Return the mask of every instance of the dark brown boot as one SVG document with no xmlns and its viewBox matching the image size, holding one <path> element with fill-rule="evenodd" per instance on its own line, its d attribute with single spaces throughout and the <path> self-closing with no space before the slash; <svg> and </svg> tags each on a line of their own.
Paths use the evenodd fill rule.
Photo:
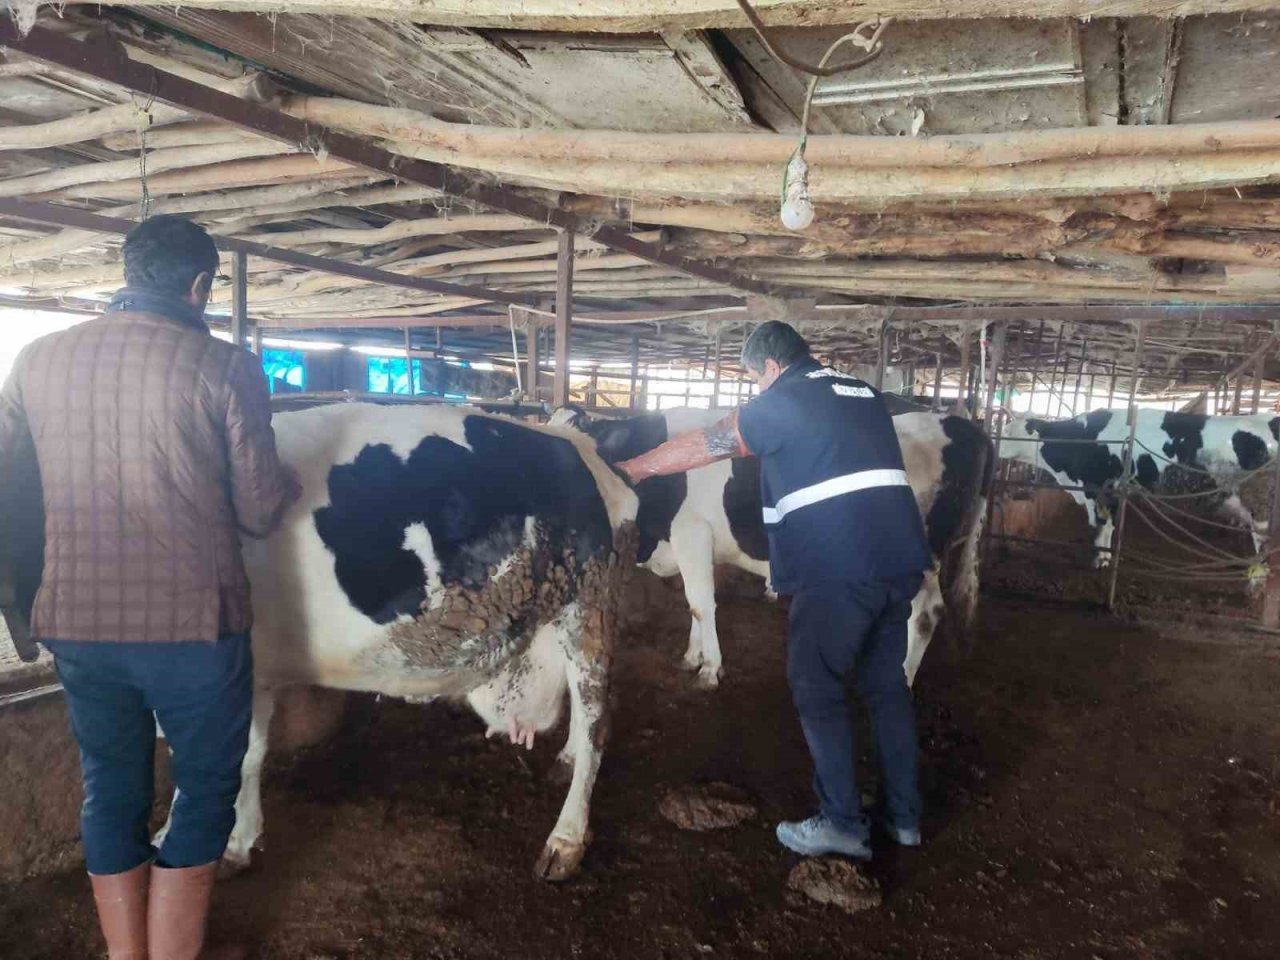
<svg viewBox="0 0 1280 960">
<path fill-rule="evenodd" d="M 151 863 L 144 863 L 126 872 L 108 875 L 90 875 L 91 882 L 101 930 L 106 941 L 110 960 L 148 960 L 148 891 Z"/>
<path fill-rule="evenodd" d="M 216 862 L 201 866 L 186 868 L 170 868 L 152 867 L 148 925 L 150 960 L 238 960 L 245 955 L 241 948 L 228 947 L 207 951 L 203 949 L 206 923 L 217 866 Z"/>
</svg>

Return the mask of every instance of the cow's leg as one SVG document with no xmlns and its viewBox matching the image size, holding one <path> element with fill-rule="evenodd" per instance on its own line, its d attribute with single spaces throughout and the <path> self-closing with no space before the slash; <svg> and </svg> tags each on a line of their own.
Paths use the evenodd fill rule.
<svg viewBox="0 0 1280 960">
<path fill-rule="evenodd" d="M 911 686 L 944 610 L 944 600 L 936 567 L 925 574 L 922 584 L 913 601 L 911 615 L 908 625 L 908 638 L 906 656 L 903 666 L 908 686 Z"/>
<path fill-rule="evenodd" d="M 1093 566 L 1097 569 L 1109 568 L 1111 561 L 1112 539 L 1114 528 L 1113 515 L 1104 505 L 1100 505 L 1096 496 L 1089 496 L 1081 491 L 1071 491 L 1072 496 L 1087 512 L 1090 523 L 1094 530 L 1094 547 Z"/>
<path fill-rule="evenodd" d="M 1261 554 L 1266 541 L 1267 525 L 1260 525 L 1250 510 L 1243 502 L 1237 493 L 1233 493 L 1223 501 L 1220 508 L 1221 512 L 1249 532 L 1252 539 L 1255 554 Z"/>
<path fill-rule="evenodd" d="M 268 735 L 276 698 L 274 690 L 267 688 L 255 688 L 253 708 L 248 748 L 241 769 L 241 787 L 235 803 L 236 821 L 223 856 L 219 872 L 223 876 L 233 875 L 249 866 L 252 848 L 262 834 L 263 818 L 261 803 L 261 774 L 268 746 Z"/>
<path fill-rule="evenodd" d="M 712 529 L 704 522 L 692 521 L 680 525 L 672 534 L 672 543 L 691 614 L 690 640 L 683 662 L 687 668 L 698 670 L 696 685 L 704 690 L 717 687 L 722 671 L 722 657 L 717 634 L 714 568 L 714 542 Z"/>
<path fill-rule="evenodd" d="M 535 874 L 544 879 L 561 882 L 575 873 L 584 855 L 588 839 L 589 805 L 607 737 L 608 652 L 594 643 L 583 644 L 578 630 L 566 640 L 566 668 L 570 698 L 570 739 L 565 749 L 570 752 L 573 773 L 566 798 L 557 822 L 535 867 Z"/>
</svg>

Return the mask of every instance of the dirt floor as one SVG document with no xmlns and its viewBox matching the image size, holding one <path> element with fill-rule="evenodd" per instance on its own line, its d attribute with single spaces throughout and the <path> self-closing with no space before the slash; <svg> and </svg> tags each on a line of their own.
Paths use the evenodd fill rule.
<svg viewBox="0 0 1280 960">
<path fill-rule="evenodd" d="M 927 807 L 926 845 L 916 852 L 881 848 L 870 872 L 883 884 L 884 905 L 853 917 L 787 893 L 787 874 L 796 862 L 771 837 L 776 819 L 809 812 L 808 762 L 783 679 L 784 611 L 741 586 L 724 598 L 720 623 L 729 675 L 716 694 L 696 693 L 677 669 L 688 618 L 675 591 L 632 632 L 617 669 L 615 726 L 592 811 L 595 838 L 579 878 L 559 888 L 534 880 L 530 871 L 565 793 L 546 779 L 559 739 L 548 739 L 527 755 L 480 735 L 478 721 L 460 709 L 360 700 L 336 740 L 274 763 L 267 780 L 265 846 L 251 871 L 220 886 L 214 926 L 220 935 L 249 941 L 260 958 L 651 958 L 760 957 L 1015 958 L 1275 960 L 1280 946 L 1280 639 L 1218 635 L 1219 644 L 1190 641 L 1085 611 L 997 599 L 985 601 L 981 633 L 969 658 L 935 645 L 918 680 Z M 83 875 L 68 873 L 0 888 L 0 956 L 10 960 L 93 957 L 92 907 Z M 722 780 L 743 790 L 761 813 L 741 826 L 710 833 L 682 833 L 658 814 L 668 788 Z"/>
</svg>

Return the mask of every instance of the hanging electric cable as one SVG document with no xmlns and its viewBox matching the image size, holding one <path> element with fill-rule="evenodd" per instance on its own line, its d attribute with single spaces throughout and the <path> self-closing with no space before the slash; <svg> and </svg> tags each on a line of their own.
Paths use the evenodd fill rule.
<svg viewBox="0 0 1280 960">
<path fill-rule="evenodd" d="M 789 159 L 784 171 L 780 202 L 780 218 L 787 230 L 802 231 L 812 224 L 814 213 L 808 182 L 808 165 L 804 155 L 807 140 L 812 100 L 819 79 L 855 69 L 868 63 L 883 51 L 882 36 L 892 18 L 879 19 L 858 24 L 853 31 L 840 37 L 830 45 L 816 66 L 789 57 L 772 43 L 763 24 L 745 0 L 738 0 L 739 5 L 751 20 L 753 28 L 768 52 L 781 63 L 810 75 L 802 110 L 800 143 Z M 837 49 L 846 42 L 867 51 L 867 56 L 828 67 L 828 62 Z"/>
<path fill-rule="evenodd" d="M 738 5 L 748 19 L 754 32 L 768 53 L 781 63 L 814 77 L 829 77 L 861 67 L 877 57 L 884 49 L 877 42 L 884 26 L 891 22 L 888 18 L 867 23 L 880 25 L 868 44 L 857 43 L 867 51 L 865 57 L 828 67 L 826 62 L 832 50 L 846 38 L 837 41 L 816 66 L 792 57 L 775 44 L 768 34 L 768 28 L 747 0 L 737 0 Z M 859 24 L 856 33 L 869 24 Z"/>
</svg>

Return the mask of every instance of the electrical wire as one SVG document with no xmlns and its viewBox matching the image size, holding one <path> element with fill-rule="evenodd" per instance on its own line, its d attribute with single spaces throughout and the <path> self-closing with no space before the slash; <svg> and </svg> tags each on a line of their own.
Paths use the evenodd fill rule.
<svg viewBox="0 0 1280 960">
<path fill-rule="evenodd" d="M 890 21 L 890 17 L 876 21 L 877 28 L 870 38 L 862 38 L 860 31 L 868 24 L 860 24 L 856 32 L 847 36 L 858 36 L 858 45 L 868 50 L 867 56 L 828 67 L 826 63 L 831 51 L 815 66 L 790 56 L 772 41 L 768 34 L 768 27 L 746 0 L 737 0 L 738 5 L 748 19 L 754 32 L 766 50 L 775 60 L 815 78 L 828 77 L 859 68 L 879 56 L 884 47 L 878 43 L 881 34 Z M 844 41 L 847 37 L 835 42 L 832 49 Z"/>
</svg>

